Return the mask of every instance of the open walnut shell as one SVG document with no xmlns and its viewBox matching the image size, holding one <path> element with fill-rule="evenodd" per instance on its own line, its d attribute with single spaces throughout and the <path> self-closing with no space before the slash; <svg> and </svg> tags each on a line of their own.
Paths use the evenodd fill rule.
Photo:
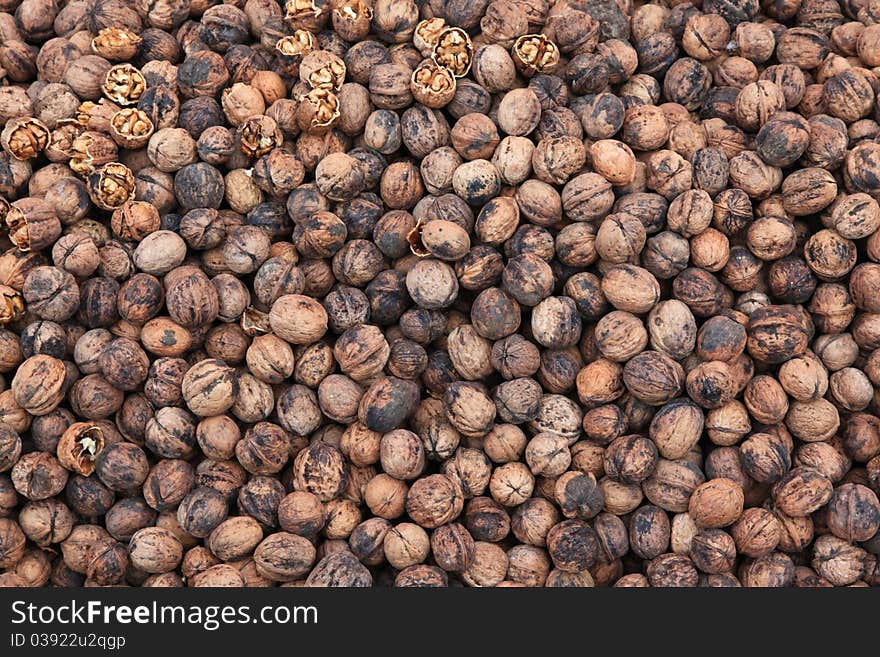
<svg viewBox="0 0 880 657">
<path fill-rule="evenodd" d="M 133 197 L 135 189 L 135 181 L 134 176 L 130 169 L 121 163 L 111 162 L 92 172 L 87 178 L 87 187 L 90 198 L 97 206 L 105 210 L 114 210 Z"/>
<path fill-rule="evenodd" d="M 330 17 L 328 3 L 314 0 L 287 0 L 285 3 L 285 14 L 284 19 L 291 27 L 316 32 L 320 31 L 328 21 Z"/>
<path fill-rule="evenodd" d="M 536 73 L 550 73 L 558 66 L 560 59 L 560 52 L 555 43 L 542 34 L 529 34 L 520 37 L 515 41 L 512 50 L 514 62 L 517 68 L 523 75 L 530 76 Z"/>
<path fill-rule="evenodd" d="M 297 113 L 297 118 L 300 129 L 304 132 L 314 134 L 322 134 L 328 131 L 338 120 L 340 116 L 339 99 L 333 91 L 323 88 L 315 88 L 301 98 Z"/>
<path fill-rule="evenodd" d="M 300 79 L 312 88 L 325 88 L 337 92 L 344 82 L 346 75 L 346 67 L 342 59 L 336 55 L 324 50 L 314 50 L 303 57 L 299 71 Z"/>
<path fill-rule="evenodd" d="M 133 105 L 137 103 L 147 86 L 145 77 L 142 72 L 130 64 L 125 63 L 116 65 L 110 68 L 106 75 L 102 91 L 110 100 L 120 105 Z"/>
<path fill-rule="evenodd" d="M 424 57 L 430 57 L 433 51 L 436 46 L 440 36 L 448 27 L 444 19 L 439 17 L 421 20 L 416 27 L 413 36 L 413 44 Z"/>
<path fill-rule="evenodd" d="M 373 13 L 372 7 L 363 0 L 344 0 L 336 5 L 332 13 L 332 21 L 334 30 L 347 41 L 357 41 L 366 37 L 370 30 Z"/>
<path fill-rule="evenodd" d="M 411 77 L 410 90 L 415 100 L 425 106 L 434 109 L 443 107 L 453 100 L 456 90 L 456 78 L 449 69 L 437 65 L 434 61 L 429 59 L 420 64 L 413 72 Z"/>
<path fill-rule="evenodd" d="M 50 138 L 44 152 L 47 158 L 52 162 L 63 162 L 70 159 L 73 155 L 73 142 L 84 130 L 83 126 L 75 119 L 64 119 L 59 122 L 55 129 L 51 131 Z"/>
<path fill-rule="evenodd" d="M 110 122 L 110 135 L 117 145 L 126 149 L 135 150 L 146 146 L 154 131 L 154 125 L 148 115 L 141 110 L 133 108 L 124 108 L 113 115 Z"/>
<path fill-rule="evenodd" d="M 123 27 L 107 27 L 100 30 L 91 42 L 91 48 L 94 53 L 111 61 L 124 61 L 132 59 L 137 55 L 142 39 L 131 30 Z"/>
<path fill-rule="evenodd" d="M 58 443 L 56 451 L 59 461 L 66 469 L 84 476 L 89 476 L 95 471 L 95 461 L 105 446 L 105 441 L 103 433 L 99 426 L 86 422 L 76 422 L 69 426 L 62 435 Z"/>
<path fill-rule="evenodd" d="M 283 142 L 283 134 L 275 121 L 268 116 L 259 115 L 251 117 L 244 122 L 239 129 L 241 151 L 249 157 L 258 158 L 268 153 Z"/>
<path fill-rule="evenodd" d="M 269 315 L 249 305 L 241 315 L 240 325 L 245 334 L 249 336 L 254 336 L 264 334 L 271 332 L 271 327 L 269 323 Z"/>
<path fill-rule="evenodd" d="M 423 221 L 419 220 L 415 226 L 407 233 L 406 238 L 412 253 L 421 258 L 427 257 L 431 255 L 431 253 L 424 245 L 422 241 L 422 231 L 425 225 Z"/>
<path fill-rule="evenodd" d="M 284 73 L 294 78 L 299 77 L 299 68 L 304 57 L 319 48 L 316 38 L 312 32 L 302 29 L 297 29 L 292 34 L 278 39 L 274 48 L 277 59 L 281 69 Z"/>
<path fill-rule="evenodd" d="M 74 140 L 71 147 L 72 155 L 69 163 L 71 170 L 80 175 L 85 176 L 98 167 L 118 159 L 118 150 L 116 144 L 106 134 L 87 130 L 78 135 Z"/>
<path fill-rule="evenodd" d="M 27 160 L 35 157 L 41 153 L 48 145 L 51 133 L 47 126 L 41 121 L 32 117 L 23 117 L 9 120 L 0 134 L 0 143 L 6 152 L 16 159 L 21 160 Z"/>
<path fill-rule="evenodd" d="M 469 72 L 472 64 L 474 51 L 470 36 L 460 28 L 455 27 L 444 30 L 439 36 L 431 57 L 437 65 L 449 69 L 457 79 L 464 76 Z"/>
<path fill-rule="evenodd" d="M 277 41 L 275 48 L 278 53 L 285 57 L 303 59 L 301 58 L 318 48 L 317 40 L 311 32 L 301 29 L 296 29 L 292 35 L 283 37 Z"/>
<path fill-rule="evenodd" d="M 0 285 L 0 326 L 17 321 L 23 317 L 25 313 L 25 305 L 22 295 L 14 289 L 6 285 Z"/>
</svg>

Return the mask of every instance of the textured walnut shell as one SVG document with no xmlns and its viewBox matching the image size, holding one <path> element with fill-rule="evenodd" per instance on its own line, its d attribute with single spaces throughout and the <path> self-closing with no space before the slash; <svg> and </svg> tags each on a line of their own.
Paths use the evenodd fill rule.
<svg viewBox="0 0 880 657">
<path fill-rule="evenodd" d="M 183 547 L 177 538 L 167 529 L 156 527 L 150 527 L 138 531 L 132 537 L 129 543 L 129 554 L 132 565 L 145 572 L 152 573 L 164 573 L 173 570 L 181 561 L 183 554 Z"/>
<path fill-rule="evenodd" d="M 736 521 L 742 513 L 744 501 L 744 494 L 742 488 L 735 482 L 729 479 L 721 478 L 711 480 L 697 487 L 690 498 L 688 509 L 691 516 L 699 527 L 714 528 L 725 527 Z"/>
<path fill-rule="evenodd" d="M 67 371 L 62 361 L 47 355 L 39 354 L 26 359 L 18 368 L 11 384 L 11 390 L 16 402 L 24 409 L 32 415 L 44 415 L 55 409 L 62 400 L 66 386 Z"/>
<path fill-rule="evenodd" d="M 316 556 L 315 548 L 306 538 L 285 532 L 279 532 L 268 536 L 255 548 L 254 557 L 258 572 L 269 579 L 276 581 L 292 581 L 300 578 L 308 574 Z"/>
<path fill-rule="evenodd" d="M 418 524 L 426 528 L 434 528 L 451 521 L 459 515 L 463 508 L 463 499 L 460 492 L 450 478 L 441 474 L 435 474 L 415 481 L 407 494 L 406 507 L 407 514 Z"/>
<path fill-rule="evenodd" d="M 217 557 L 225 561 L 231 561 L 249 556 L 261 541 L 263 537 L 263 531 L 255 519 L 249 516 L 240 516 L 225 520 L 212 531 L 207 540 L 206 544 Z"/>
<path fill-rule="evenodd" d="M 330 554 L 321 559 L 311 571 L 305 583 L 307 587 L 365 587 L 371 586 L 373 582 L 371 573 L 354 555 L 347 551 L 342 551 Z"/>
<path fill-rule="evenodd" d="M 775 484 L 772 490 L 778 509 L 787 515 L 797 517 L 806 516 L 825 505 L 831 497 L 833 490 L 831 481 L 815 469 L 801 466 L 793 469 Z"/>
</svg>

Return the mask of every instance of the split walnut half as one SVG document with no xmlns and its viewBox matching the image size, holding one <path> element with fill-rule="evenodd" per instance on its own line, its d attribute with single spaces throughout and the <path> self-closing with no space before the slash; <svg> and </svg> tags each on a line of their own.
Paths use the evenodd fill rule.
<svg viewBox="0 0 880 657">
<path fill-rule="evenodd" d="M 154 125 L 148 115 L 141 110 L 133 108 L 124 108 L 114 114 L 110 121 L 111 135 L 114 141 L 120 146 L 129 150 L 142 148 L 146 145 L 154 131 Z"/>
<path fill-rule="evenodd" d="M 373 8 L 361 0 L 345 0 L 338 5 L 333 11 L 334 26 L 337 26 L 337 32 L 340 27 L 344 29 L 346 24 L 353 26 L 365 23 L 366 29 L 369 29 L 369 24 L 373 16 Z"/>
<path fill-rule="evenodd" d="M 25 305 L 22 295 L 14 289 L 6 285 L 0 285 L 0 325 L 2 325 L 17 321 L 25 314 Z"/>
<path fill-rule="evenodd" d="M 431 254 L 424 245 L 422 241 L 422 231 L 425 223 L 420 220 L 407 234 L 406 238 L 412 253 L 421 258 L 430 256 Z"/>
<path fill-rule="evenodd" d="M 514 61 L 520 71 L 527 76 L 536 73 L 544 73 L 552 71 L 559 64 L 560 56 L 558 47 L 543 34 L 530 34 L 518 38 L 515 42 L 513 48 Z"/>
<path fill-rule="evenodd" d="M 91 49 L 96 54 L 112 61 L 122 61 L 133 58 L 137 55 L 142 39 L 131 30 L 119 27 L 107 27 L 100 30 L 91 42 Z"/>
<path fill-rule="evenodd" d="M 287 0 L 285 7 L 286 12 L 285 19 L 293 22 L 305 19 L 319 17 L 322 12 L 321 8 L 317 6 L 314 0 Z"/>
<path fill-rule="evenodd" d="M 122 205 L 133 196 L 135 187 L 134 175 L 129 168 L 120 163 L 113 162 L 105 165 L 88 176 L 87 184 L 89 195 L 94 203 L 105 210 L 113 210 Z"/>
<path fill-rule="evenodd" d="M 88 422 L 76 422 L 66 429 L 60 439 L 56 450 L 59 461 L 64 467 L 84 476 L 89 476 L 94 472 L 96 459 L 105 447 L 105 440 L 101 428 Z"/>
<path fill-rule="evenodd" d="M 112 101 L 121 105 L 133 105 L 137 103 L 146 88 L 146 80 L 141 71 L 129 64 L 119 64 L 111 68 L 107 73 L 102 89 L 105 95 Z"/>
<path fill-rule="evenodd" d="M 415 69 L 411 77 L 411 91 L 416 101 L 430 108 L 441 108 L 448 104 L 454 97 L 457 85 L 454 75 L 449 69 L 439 66 L 431 60 L 426 60 Z"/>
<path fill-rule="evenodd" d="M 441 33 L 434 48 L 432 56 L 433 61 L 439 66 L 449 69 L 456 78 L 465 76 L 470 69 L 473 58 L 473 47 L 469 34 L 460 28 L 448 28 Z"/>
<path fill-rule="evenodd" d="M 13 157 L 19 160 L 27 160 L 35 157 L 47 147 L 51 134 L 47 126 L 41 121 L 32 117 L 23 117 L 9 120 L 0 134 L 0 142 L 5 150 Z"/>
<path fill-rule="evenodd" d="M 423 56 L 429 57 L 437 44 L 441 34 L 447 27 L 445 20 L 443 18 L 436 17 L 428 19 L 422 20 L 416 27 L 413 37 L 413 43 Z"/>
<path fill-rule="evenodd" d="M 313 34 L 307 30 L 298 29 L 291 35 L 283 37 L 277 41 L 275 48 L 280 54 L 286 57 L 292 57 L 301 58 L 317 48 L 317 41 Z"/>
<path fill-rule="evenodd" d="M 263 312 L 251 306 L 242 313 L 240 325 L 246 335 L 253 336 L 269 333 L 271 330 L 269 323 L 269 317 L 268 313 Z"/>
<path fill-rule="evenodd" d="M 338 91 L 344 82 L 346 75 L 346 67 L 342 60 L 338 58 L 333 58 L 328 61 L 308 74 L 307 81 L 312 88 L 324 88 L 333 91 Z"/>
</svg>

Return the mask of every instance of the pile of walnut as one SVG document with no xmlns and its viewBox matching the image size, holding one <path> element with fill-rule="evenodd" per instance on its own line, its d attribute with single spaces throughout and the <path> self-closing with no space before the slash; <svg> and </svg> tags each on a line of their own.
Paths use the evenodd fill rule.
<svg viewBox="0 0 880 657">
<path fill-rule="evenodd" d="M 0 0 L 0 221 L 0 584 L 11 586 L 880 586 L 880 148 L 880 0 L 709 0 L 633 6 L 631 0 L 63 0 Z"/>
</svg>

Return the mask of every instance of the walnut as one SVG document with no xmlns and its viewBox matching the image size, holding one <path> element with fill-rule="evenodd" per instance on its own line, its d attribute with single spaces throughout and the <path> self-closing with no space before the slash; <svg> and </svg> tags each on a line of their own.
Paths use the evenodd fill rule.
<svg viewBox="0 0 880 657">
<path fill-rule="evenodd" d="M 142 72 L 130 64 L 120 64 L 110 68 L 106 75 L 102 90 L 110 100 L 120 105 L 132 105 L 136 104 L 146 89 L 146 80 Z"/>
<path fill-rule="evenodd" d="M 559 49 L 555 43 L 542 34 L 528 34 L 520 37 L 514 42 L 512 50 L 514 62 L 519 70 L 525 75 L 532 75 L 536 73 L 550 73 L 558 66 L 560 59 Z"/>
<path fill-rule="evenodd" d="M 441 34 L 446 30 L 447 25 L 444 19 L 440 17 L 436 17 L 423 20 L 417 25 L 413 37 L 413 43 L 423 56 L 429 57 L 437 44 Z"/>
<path fill-rule="evenodd" d="M 46 148 L 49 142 L 51 133 L 46 125 L 41 121 L 32 117 L 23 117 L 8 121 L 0 134 L 0 142 L 5 150 L 13 157 L 18 160 L 27 160 L 35 157 Z"/>
<path fill-rule="evenodd" d="M 308 84 L 312 89 L 321 88 L 337 92 L 345 81 L 346 73 L 346 66 L 341 58 L 324 50 L 312 51 L 304 56 L 300 65 L 300 78 Z"/>
<path fill-rule="evenodd" d="M 282 55 L 289 58 L 295 58 L 301 60 L 303 57 L 317 48 L 317 41 L 314 35 L 309 31 L 301 29 L 296 29 L 292 35 L 283 37 L 276 42 L 275 49 Z"/>
<path fill-rule="evenodd" d="M 292 23 L 310 19 L 316 19 L 322 15 L 322 9 L 312 0 L 287 0 L 284 5 L 285 9 L 285 20 Z"/>
<path fill-rule="evenodd" d="M 297 112 L 300 128 L 306 132 L 323 133 L 333 125 L 340 117 L 340 105 L 337 95 L 331 90 L 324 88 L 316 88 L 307 93 L 300 101 L 300 105 Z"/>
<path fill-rule="evenodd" d="M 110 134 L 112 138 L 120 147 L 132 150 L 143 148 L 148 142 L 154 131 L 154 124 L 146 113 L 141 110 L 133 108 L 124 108 L 114 114 L 110 120 Z"/>
<path fill-rule="evenodd" d="M 77 422 L 70 425 L 61 436 L 57 448 L 57 455 L 60 463 L 67 469 L 84 476 L 90 476 L 95 471 L 95 461 L 104 448 L 105 444 L 104 432 L 99 426 L 86 422 Z"/>
<path fill-rule="evenodd" d="M 464 77 L 470 69 L 473 58 L 474 49 L 469 34 L 460 28 L 454 27 L 444 30 L 439 36 L 432 54 L 433 61 L 439 66 L 448 68 L 456 78 Z"/>
<path fill-rule="evenodd" d="M 118 157 L 118 151 L 115 143 L 106 134 L 93 131 L 86 130 L 75 138 L 71 146 L 71 158 L 69 163 L 74 172 L 86 176 L 100 166 L 116 161 Z"/>
<path fill-rule="evenodd" d="M 95 204 L 104 210 L 113 210 L 122 205 L 133 196 L 135 188 L 135 177 L 129 168 L 122 164 L 114 162 L 105 165 L 88 176 L 88 188 L 90 197 Z"/>
<path fill-rule="evenodd" d="M 25 313 L 25 304 L 22 295 L 14 289 L 6 285 L 0 285 L 0 326 L 17 321 L 23 317 Z"/>
<path fill-rule="evenodd" d="M 455 77 L 449 69 L 439 66 L 431 60 L 426 60 L 413 71 L 410 86 L 414 99 L 427 107 L 438 108 L 445 106 L 453 99 L 456 89 Z"/>
<path fill-rule="evenodd" d="M 111 26 L 101 29 L 91 41 L 91 48 L 93 53 L 112 61 L 122 61 L 129 60 L 135 57 L 143 40 L 131 30 L 124 27 Z"/>
</svg>

